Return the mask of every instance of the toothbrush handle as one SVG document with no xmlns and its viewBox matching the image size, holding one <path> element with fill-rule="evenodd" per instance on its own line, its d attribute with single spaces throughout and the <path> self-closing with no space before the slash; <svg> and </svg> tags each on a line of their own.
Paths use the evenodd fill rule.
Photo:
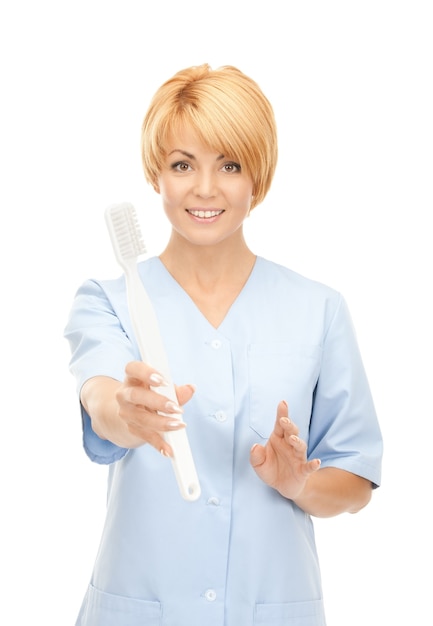
<svg viewBox="0 0 433 626">
<path fill-rule="evenodd" d="M 128 304 L 132 323 L 142 359 L 151 365 L 162 374 L 169 385 L 162 388 L 158 387 L 152 388 L 157 392 L 166 396 L 171 400 L 177 403 L 177 398 L 174 385 L 171 381 L 168 362 L 159 329 L 158 321 L 149 297 L 140 279 L 136 266 L 131 272 L 127 273 L 127 288 Z M 200 495 L 200 486 L 187 435 L 184 428 L 177 431 L 163 433 L 164 438 L 172 448 L 173 452 L 172 463 L 179 489 L 183 498 L 190 501 L 196 500 Z"/>
</svg>

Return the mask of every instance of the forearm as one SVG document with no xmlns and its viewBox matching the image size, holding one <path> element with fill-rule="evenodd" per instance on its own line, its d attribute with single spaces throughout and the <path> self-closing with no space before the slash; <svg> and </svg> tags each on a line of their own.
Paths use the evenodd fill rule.
<svg viewBox="0 0 433 626">
<path fill-rule="evenodd" d="M 143 444 L 143 440 L 131 434 L 124 420 L 120 419 L 118 411 L 119 407 L 116 398 L 116 393 L 122 384 L 121 382 L 105 376 L 97 376 L 86 381 L 81 390 L 80 399 L 91 420 L 93 431 L 102 439 L 108 440 L 116 445 L 126 448 L 134 448 Z"/>
<path fill-rule="evenodd" d="M 337 468 L 327 467 L 319 470 L 310 475 L 302 492 L 294 501 L 304 511 L 316 517 L 332 517 L 345 512 L 356 513 L 369 503 L 372 493 L 372 487 L 370 481 L 351 473 Z"/>
</svg>

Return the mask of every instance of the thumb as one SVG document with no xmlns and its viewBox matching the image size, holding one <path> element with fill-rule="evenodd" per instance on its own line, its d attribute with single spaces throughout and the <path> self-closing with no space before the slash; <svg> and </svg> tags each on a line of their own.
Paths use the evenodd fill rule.
<svg viewBox="0 0 433 626">
<path fill-rule="evenodd" d="M 175 385 L 176 393 L 178 400 L 180 406 L 182 406 L 188 402 L 191 399 L 195 392 L 195 386 L 190 384 L 179 386 Z"/>
<path fill-rule="evenodd" d="M 265 449 L 262 445 L 255 443 L 250 451 L 250 462 L 253 468 L 261 466 L 265 461 L 266 457 L 266 453 Z"/>
</svg>

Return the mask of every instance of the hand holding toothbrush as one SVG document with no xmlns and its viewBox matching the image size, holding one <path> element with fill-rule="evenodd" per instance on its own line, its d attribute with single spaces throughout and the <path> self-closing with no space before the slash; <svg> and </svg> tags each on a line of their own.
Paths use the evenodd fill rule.
<svg viewBox="0 0 433 626">
<path fill-rule="evenodd" d="M 173 457 L 173 450 L 160 433 L 164 432 L 173 432 L 183 428 L 187 425 L 178 417 L 183 413 L 182 406 L 190 400 L 195 390 L 193 386 L 189 385 L 175 386 L 178 404 L 164 395 L 164 388 L 167 384 L 162 376 L 145 362 L 130 362 L 125 368 L 125 378 L 123 384 L 117 389 L 116 398 L 119 408 L 119 417 L 124 423 L 128 431 L 136 438 L 151 445 L 164 455 L 169 457 Z M 154 391 L 155 386 L 159 388 L 159 392 Z"/>
<path fill-rule="evenodd" d="M 106 376 L 93 377 L 84 384 L 81 393 L 81 401 L 88 414 L 92 416 L 92 428 L 98 436 L 126 448 L 136 448 L 147 443 L 154 447 L 165 456 L 172 457 L 172 448 L 163 437 L 163 433 L 173 432 L 184 429 L 186 425 L 179 417 L 182 413 L 182 406 L 192 398 L 195 388 L 191 385 L 175 386 L 178 404 L 164 395 L 164 378 L 145 362 L 135 361 L 128 364 L 125 369 L 125 377 L 122 383 Z M 159 393 L 153 389 L 158 387 Z"/>
</svg>

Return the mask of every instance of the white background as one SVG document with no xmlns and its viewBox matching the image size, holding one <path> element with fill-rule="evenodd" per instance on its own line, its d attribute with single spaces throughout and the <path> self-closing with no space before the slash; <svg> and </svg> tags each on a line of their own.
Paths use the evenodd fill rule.
<svg viewBox="0 0 433 626">
<path fill-rule="evenodd" d="M 274 105 L 280 135 L 280 159 L 272 193 L 251 215 L 245 232 L 254 251 L 341 290 L 350 306 L 382 426 L 386 447 L 382 486 L 367 509 L 359 513 L 316 522 L 329 626 L 380 626 L 393 623 L 426 624 L 431 617 L 431 474 L 432 312 L 431 250 L 433 110 L 432 85 L 433 25 L 428 1 L 280 1 L 190 2 L 20 0 L 3 4 L 0 13 L 1 105 L 0 126 L 2 227 L 0 231 L 2 305 L 2 416 L 0 565 L 2 580 L 0 622 L 10 625 L 72 626 L 90 575 L 104 517 L 106 469 L 91 464 L 82 452 L 79 415 L 73 380 L 68 371 L 69 350 L 62 334 L 75 290 L 87 276 L 103 278 L 118 275 L 102 214 L 108 204 L 129 200 L 141 212 L 149 254 L 159 253 L 168 233 L 159 200 L 142 177 L 139 149 L 140 124 L 149 100 L 157 87 L 179 69 L 193 64 L 235 65 L 257 80 Z"/>
</svg>

